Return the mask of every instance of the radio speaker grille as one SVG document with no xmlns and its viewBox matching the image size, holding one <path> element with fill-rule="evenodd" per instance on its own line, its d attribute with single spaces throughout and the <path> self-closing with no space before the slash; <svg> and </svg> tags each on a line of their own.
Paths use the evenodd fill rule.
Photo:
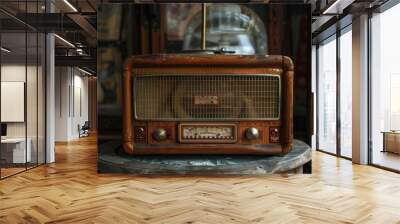
<svg viewBox="0 0 400 224">
<path fill-rule="evenodd" d="M 135 76 L 134 81 L 134 95 L 135 117 L 139 120 L 187 120 L 191 121 L 202 120 L 276 120 L 280 117 L 281 85 L 280 76 L 267 74 L 247 75 L 194 75 L 145 75 Z"/>
</svg>

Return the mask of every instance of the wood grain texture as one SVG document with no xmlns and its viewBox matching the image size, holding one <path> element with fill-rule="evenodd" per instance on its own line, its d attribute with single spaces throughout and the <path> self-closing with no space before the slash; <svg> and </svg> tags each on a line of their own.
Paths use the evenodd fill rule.
<svg viewBox="0 0 400 224">
<path fill-rule="evenodd" d="M 97 156 L 96 139 L 92 137 L 69 143 L 57 145 L 57 163 L 40 167 L 10 178 L 0 181 L 0 223 L 175 223 L 332 223 L 400 223 L 400 176 L 374 167 L 355 165 L 348 161 L 318 152 L 313 153 L 313 175 L 275 175 L 260 177 L 243 176 L 239 177 L 142 177 L 127 175 L 97 175 L 96 160 Z"/>
</svg>

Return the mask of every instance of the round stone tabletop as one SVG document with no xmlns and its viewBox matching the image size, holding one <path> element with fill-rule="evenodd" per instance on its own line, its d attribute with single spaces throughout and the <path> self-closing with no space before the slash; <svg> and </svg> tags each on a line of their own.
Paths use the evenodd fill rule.
<svg viewBox="0 0 400 224">
<path fill-rule="evenodd" d="M 255 175 L 279 173 L 293 172 L 294 171 L 301 172 L 302 168 L 305 164 L 310 164 L 311 158 L 311 148 L 305 143 L 298 140 L 294 140 L 293 148 L 288 154 L 281 156 L 227 155 L 165 155 L 125 156 L 110 152 L 99 152 L 98 169 L 100 173 L 129 173 L 141 175 L 219 175 L 223 174 L 236 175 Z M 110 143 L 103 143 L 100 148 L 113 147 Z"/>
</svg>

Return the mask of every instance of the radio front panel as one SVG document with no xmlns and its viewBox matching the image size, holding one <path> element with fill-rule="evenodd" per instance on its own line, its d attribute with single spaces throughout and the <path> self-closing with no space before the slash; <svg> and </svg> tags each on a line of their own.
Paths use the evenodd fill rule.
<svg viewBox="0 0 400 224">
<path fill-rule="evenodd" d="M 259 121 L 225 122 L 166 122 L 152 121 L 150 122 L 141 122 L 134 126 L 134 142 L 138 144 L 143 144 L 164 145 L 181 143 L 182 144 L 198 144 L 202 143 L 217 144 L 262 144 L 279 143 L 280 129 L 280 121 Z M 258 131 L 258 137 L 252 139 L 247 136 L 247 131 L 252 128 L 256 128 Z M 158 130 L 165 130 L 165 136 L 158 137 L 153 135 L 159 134 Z"/>
<path fill-rule="evenodd" d="M 170 56 L 162 55 L 154 56 L 140 56 L 132 58 L 127 64 L 124 76 L 124 95 L 123 134 L 125 151 L 130 154 L 244 154 L 281 154 L 286 153 L 291 149 L 292 139 L 293 69 L 290 59 L 280 56 L 256 56 L 200 55 L 174 55 Z"/>
</svg>

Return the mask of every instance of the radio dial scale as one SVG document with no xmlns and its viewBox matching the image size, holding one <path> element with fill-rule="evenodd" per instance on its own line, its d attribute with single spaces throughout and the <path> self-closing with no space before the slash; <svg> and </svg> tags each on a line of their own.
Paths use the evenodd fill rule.
<svg viewBox="0 0 400 224">
<path fill-rule="evenodd" d="M 214 124 L 208 123 L 210 124 L 198 123 L 181 123 L 179 126 L 179 141 L 183 143 L 235 143 L 237 140 L 237 124 Z"/>
</svg>

